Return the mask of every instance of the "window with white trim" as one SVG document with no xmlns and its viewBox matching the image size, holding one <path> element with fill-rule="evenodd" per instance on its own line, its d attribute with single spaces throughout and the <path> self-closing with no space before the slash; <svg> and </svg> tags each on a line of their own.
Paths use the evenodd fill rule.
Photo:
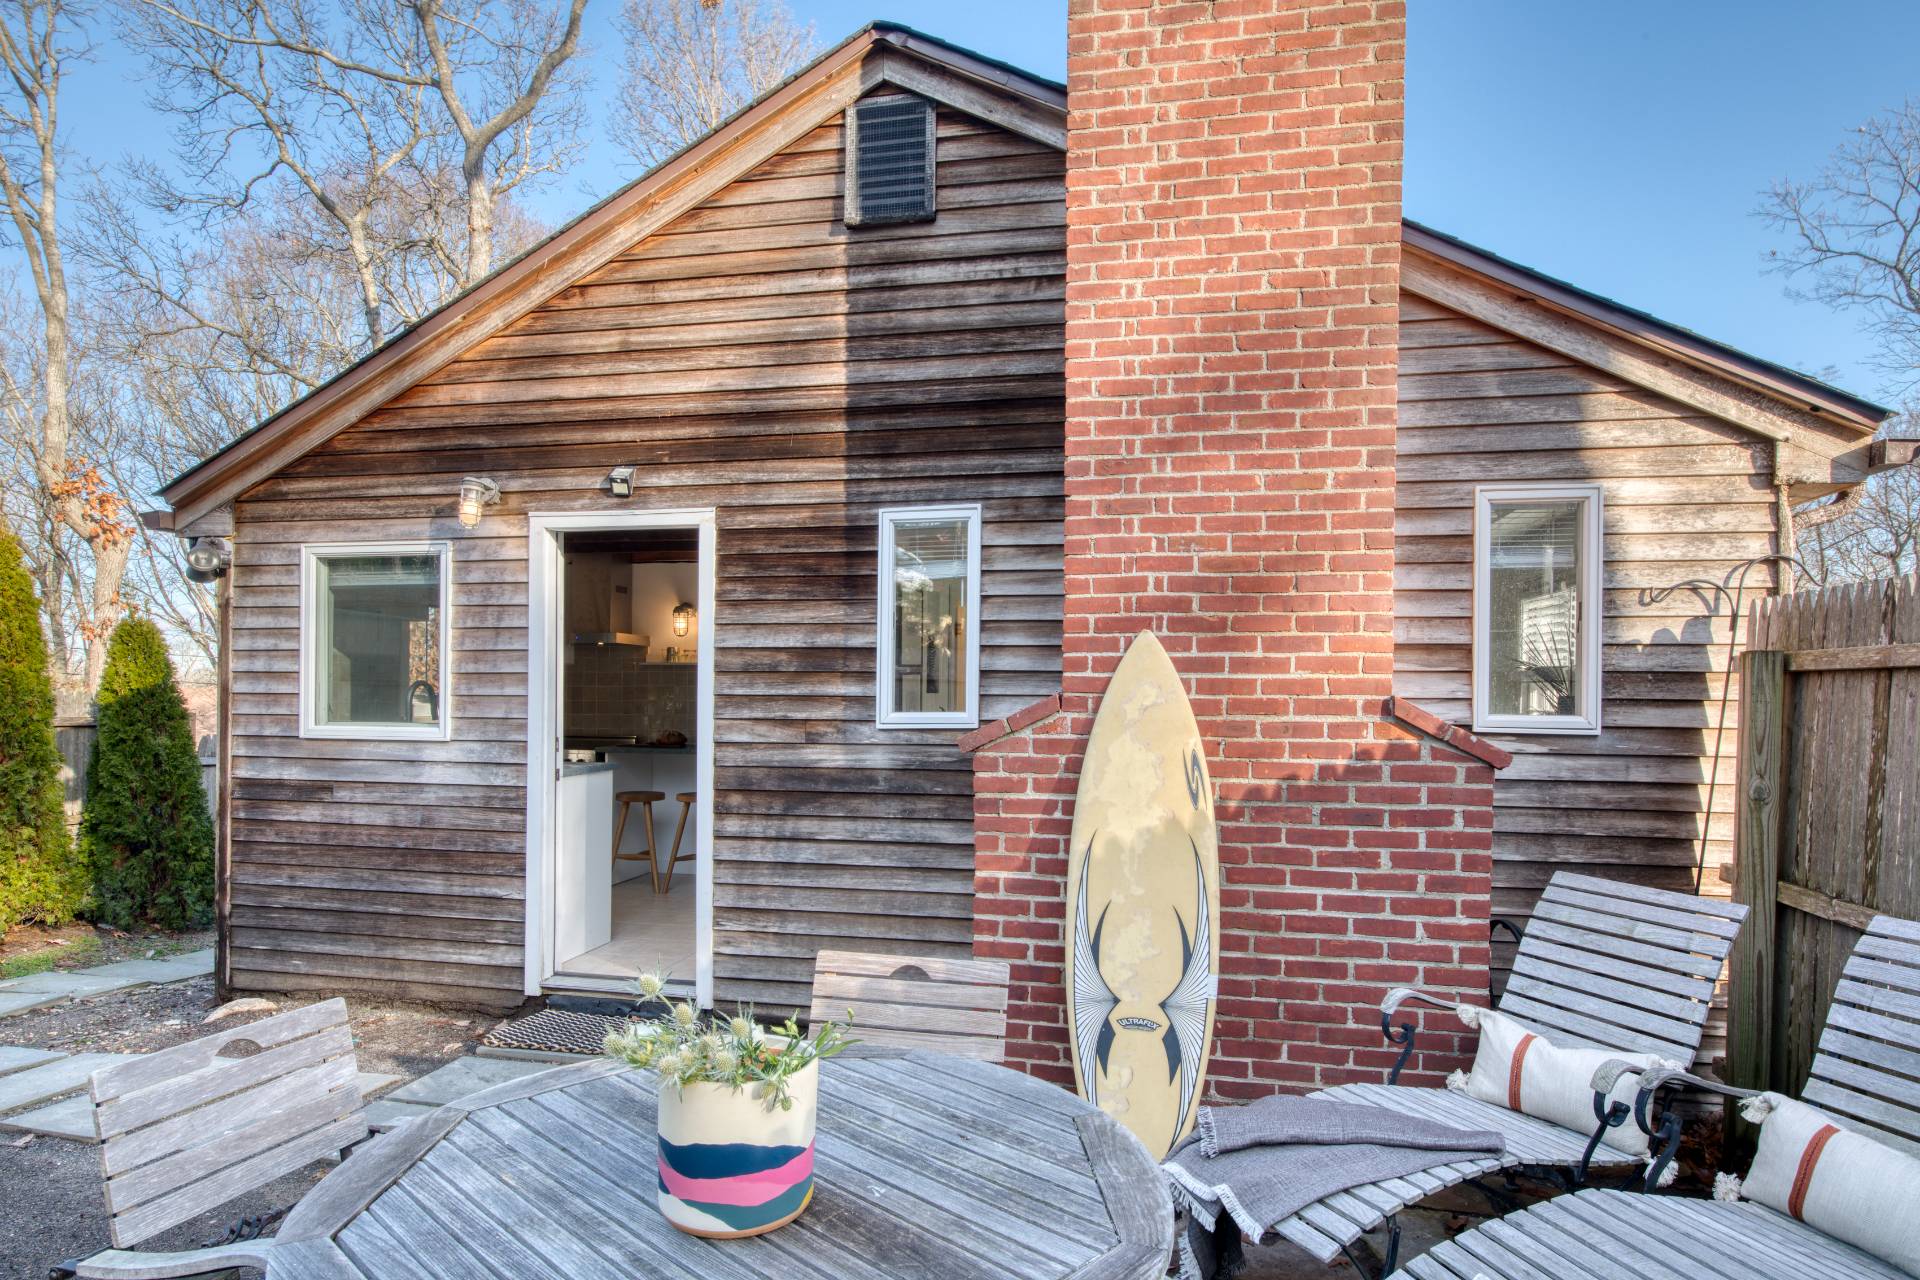
<svg viewBox="0 0 1920 1280">
<path fill-rule="evenodd" d="M 978 504 L 885 510 L 879 513 L 879 549 L 877 723 L 882 727 L 972 727 L 978 724 L 980 549 L 981 510 Z"/>
<path fill-rule="evenodd" d="M 312 545 L 303 548 L 300 670 L 301 734 L 305 737 L 446 740 L 451 722 L 448 679 L 450 644 L 450 548 L 446 542 Z"/>
<path fill-rule="evenodd" d="M 1602 496 L 1598 485 L 1485 485 L 1475 489 L 1474 532 L 1473 672 L 1475 730 L 1532 733 L 1597 733 L 1601 727 L 1601 590 L 1603 563 Z"/>
</svg>

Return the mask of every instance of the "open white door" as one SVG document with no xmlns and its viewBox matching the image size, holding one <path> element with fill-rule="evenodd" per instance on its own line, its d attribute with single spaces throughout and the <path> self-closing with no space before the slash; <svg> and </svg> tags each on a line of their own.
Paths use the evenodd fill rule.
<svg viewBox="0 0 1920 1280">
<path fill-rule="evenodd" d="M 537 513 L 529 515 L 527 834 L 525 989 L 529 996 L 553 990 L 630 994 L 632 981 L 559 972 L 559 961 L 605 939 L 606 901 L 594 896 L 601 885 L 611 894 L 612 787 L 605 773 L 562 779 L 564 718 L 561 700 L 567 639 L 563 627 L 561 534 L 674 529 L 697 530 L 698 577 L 694 767 L 694 975 L 693 994 L 701 1007 L 712 1006 L 712 927 L 713 701 L 715 513 L 710 509 L 611 513 Z"/>
</svg>

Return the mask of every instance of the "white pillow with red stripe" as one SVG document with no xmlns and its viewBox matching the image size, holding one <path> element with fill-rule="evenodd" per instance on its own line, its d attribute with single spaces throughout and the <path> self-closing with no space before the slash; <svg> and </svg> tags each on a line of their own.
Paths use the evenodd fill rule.
<svg viewBox="0 0 1920 1280">
<path fill-rule="evenodd" d="M 1510 1109 L 1590 1135 L 1598 1123 L 1593 1106 L 1592 1078 L 1600 1066 L 1612 1060 L 1642 1069 L 1677 1065 L 1652 1055 L 1556 1046 L 1541 1033 L 1504 1014 L 1489 1010 L 1475 1010 L 1479 1041 L 1471 1072 L 1449 1078 L 1449 1086 L 1481 1101 Z M 1631 1120 L 1607 1130 L 1603 1142 L 1613 1148 L 1642 1158 L 1649 1153 L 1649 1137 Z M 1632 1105 L 1638 1090 L 1638 1076 L 1625 1073 L 1615 1085 L 1609 1099 Z"/>
<path fill-rule="evenodd" d="M 1771 1092 L 1743 1103 L 1742 1113 L 1761 1127 L 1753 1165 L 1744 1181 L 1723 1177 L 1716 1183 L 1716 1198 L 1730 1198 L 1733 1193 L 1763 1204 L 1920 1276 L 1920 1237 L 1913 1228 L 1920 1219 L 1920 1161 L 1862 1133 L 1851 1131 L 1819 1109 Z"/>
</svg>

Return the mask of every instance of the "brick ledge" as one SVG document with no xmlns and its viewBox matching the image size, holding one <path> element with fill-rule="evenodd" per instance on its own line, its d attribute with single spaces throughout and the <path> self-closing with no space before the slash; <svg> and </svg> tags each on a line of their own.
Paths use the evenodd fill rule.
<svg viewBox="0 0 1920 1280">
<path fill-rule="evenodd" d="M 1489 765 L 1496 770 L 1508 767 L 1514 761 L 1511 753 L 1403 698 L 1391 696 L 1383 703 L 1384 714 L 1414 728 Z"/>
<path fill-rule="evenodd" d="M 957 744 L 961 752 L 972 753 L 1002 738 L 1031 726 L 1060 712 L 1062 708 L 1062 694 L 1056 693 L 997 720 L 984 724 L 962 736 Z"/>
</svg>

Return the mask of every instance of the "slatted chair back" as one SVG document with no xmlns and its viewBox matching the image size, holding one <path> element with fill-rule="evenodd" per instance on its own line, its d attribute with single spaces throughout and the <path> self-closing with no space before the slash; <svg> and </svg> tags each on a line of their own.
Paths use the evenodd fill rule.
<svg viewBox="0 0 1920 1280">
<path fill-rule="evenodd" d="M 1908 1154 L 1920 1156 L 1920 923 L 1878 915 L 1853 950 L 1837 984 L 1802 1099 L 1835 1115 L 1848 1124 Z"/>
<path fill-rule="evenodd" d="M 854 1037 L 866 1044 L 933 1051 L 995 1062 L 1003 1061 L 1010 971 L 1005 961 L 954 960 L 821 950 L 817 955 L 810 1016 L 812 1021 L 845 1020 L 851 1010 Z"/>
<path fill-rule="evenodd" d="M 1509 981 L 1498 1006 L 1502 1011 L 1567 1043 L 1635 1053 L 1650 1053 L 1690 1067 L 1701 1042 L 1717 979 L 1747 911 L 1743 905 L 1562 871 L 1555 874 L 1539 900 L 1516 953 Z"/>
<path fill-rule="evenodd" d="M 344 999 L 335 999 L 284 1013 L 98 1071 L 90 1079 L 113 1243 L 123 1249 L 322 1158 L 340 1153 L 368 1135 Z"/>
</svg>

